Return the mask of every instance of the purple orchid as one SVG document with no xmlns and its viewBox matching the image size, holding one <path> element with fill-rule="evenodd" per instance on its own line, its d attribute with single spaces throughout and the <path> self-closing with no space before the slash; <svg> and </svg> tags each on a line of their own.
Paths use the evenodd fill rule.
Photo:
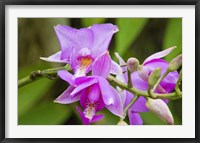
<svg viewBox="0 0 200 143">
<path fill-rule="evenodd" d="M 77 29 L 66 26 L 58 25 L 54 27 L 56 34 L 60 44 L 61 50 L 55 54 L 47 58 L 40 58 L 46 61 L 53 62 L 57 62 L 66 63 L 70 64 L 70 65 L 74 72 L 75 77 L 84 76 L 91 70 L 92 65 L 97 58 L 106 51 L 107 51 L 108 47 L 114 33 L 118 32 L 118 28 L 116 25 L 110 24 L 95 24 L 90 27 L 86 28 Z"/>
<path fill-rule="evenodd" d="M 123 116 L 123 106 L 121 98 L 119 93 L 110 85 L 106 79 L 106 78 L 110 72 L 111 66 L 111 59 L 108 52 L 106 52 L 99 56 L 99 57 L 94 63 L 92 71 L 92 76 L 86 76 L 78 77 L 73 80 L 74 76 L 72 75 L 68 72 L 64 70 L 59 71 L 58 74 L 61 78 L 71 84 L 68 89 L 61 94 L 55 101 L 55 102 L 63 104 L 67 104 L 75 102 L 79 100 L 80 100 L 80 104 L 83 110 L 83 112 L 78 106 L 77 108 L 84 124 L 89 124 L 97 121 L 103 118 L 105 116 L 101 115 L 96 115 L 97 112 L 101 110 L 105 107 L 114 114 L 121 117 Z"/>
<path fill-rule="evenodd" d="M 139 89 L 142 90 L 147 91 L 148 87 L 148 78 L 152 71 L 159 67 L 162 69 L 161 75 L 162 73 L 163 75 L 166 71 L 169 63 L 162 59 L 161 58 L 165 56 L 171 52 L 174 48 L 169 48 L 165 50 L 154 54 L 149 57 L 144 61 L 142 65 L 144 70 L 141 76 L 138 71 L 132 73 L 131 76 L 132 82 L 134 87 Z M 140 117 L 139 112 L 147 112 L 149 111 L 145 105 L 146 104 L 146 100 L 145 98 L 141 96 L 131 107 L 128 112 L 128 113 L 130 124 L 135 125 L 139 125 L 143 124 L 142 118 Z M 169 93 L 173 91 L 175 87 L 176 83 L 178 79 L 178 73 L 179 72 L 175 71 L 174 72 L 170 72 L 161 82 L 155 91 L 157 93 Z M 118 69 L 118 73 L 116 77 L 117 78 L 125 83 L 127 83 L 127 69 L 123 67 L 123 70 L 122 68 L 120 73 L 119 68 L 119 67 L 114 66 L 112 67 L 116 67 L 112 69 Z M 122 91 L 124 92 L 121 92 L 123 97 L 125 98 L 124 107 L 126 107 L 134 96 L 133 94 L 127 91 Z M 125 63 L 121 57 L 117 54 L 116 55 L 121 65 L 124 65 Z M 167 100 L 164 101 L 167 102 Z"/>
</svg>

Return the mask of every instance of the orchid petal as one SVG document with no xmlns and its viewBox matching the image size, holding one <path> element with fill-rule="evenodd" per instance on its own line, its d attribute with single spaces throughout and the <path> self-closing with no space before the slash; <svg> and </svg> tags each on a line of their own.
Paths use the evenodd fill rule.
<svg viewBox="0 0 200 143">
<path fill-rule="evenodd" d="M 105 52 L 105 53 L 100 56 L 100 57 L 95 60 L 93 65 L 92 68 L 92 75 L 96 75 L 101 76 L 105 78 L 109 75 L 111 67 L 111 60 L 110 56 L 108 52 Z"/>
<path fill-rule="evenodd" d="M 79 85 L 86 81 L 96 79 L 94 77 L 90 76 L 81 76 L 83 77 L 79 77 L 75 78 L 75 84 L 78 85 Z"/>
<path fill-rule="evenodd" d="M 104 118 L 104 115 L 102 114 L 98 114 L 100 115 L 94 115 L 91 121 L 89 122 L 91 123 L 96 122 Z"/>
<path fill-rule="evenodd" d="M 111 86 L 107 88 L 110 88 L 111 94 L 108 96 L 112 96 L 114 102 L 113 103 L 109 105 L 105 105 L 105 106 L 109 111 L 115 115 L 120 116 L 118 117 L 123 117 L 123 106 L 122 99 L 119 93 Z"/>
<path fill-rule="evenodd" d="M 116 25 L 110 24 L 95 24 L 89 28 L 93 31 L 94 37 L 94 41 L 92 51 L 93 55 L 95 58 L 99 56 L 97 55 L 100 55 L 106 51 L 107 51 L 109 44 L 114 33 L 116 33 L 118 31 L 118 27 Z"/>
<path fill-rule="evenodd" d="M 72 28 L 68 26 L 62 25 L 58 25 L 54 27 L 55 31 L 57 36 L 62 50 L 64 50 L 70 47 L 81 48 L 91 48 L 93 43 L 93 33 L 90 29 L 86 28 L 79 29 Z"/>
<path fill-rule="evenodd" d="M 57 72 L 57 73 L 59 77 L 67 82 L 72 85 L 75 86 L 74 81 L 74 76 L 72 74 L 65 70 L 61 70 Z"/>
<path fill-rule="evenodd" d="M 50 62 L 64 63 L 69 63 L 69 59 L 65 59 L 61 60 L 61 51 L 58 52 L 48 57 L 41 57 L 39 58 L 45 61 Z"/>
<path fill-rule="evenodd" d="M 120 66 L 114 61 L 112 59 L 111 64 L 111 68 L 110 73 L 116 75 L 120 72 L 122 72 L 122 70 Z"/>
<path fill-rule="evenodd" d="M 130 125 L 142 125 L 143 123 L 143 121 L 140 115 L 138 114 L 140 113 L 136 113 L 129 110 L 128 113 Z"/>
<path fill-rule="evenodd" d="M 86 88 L 98 82 L 95 78 L 91 80 L 90 79 L 85 81 L 81 84 L 76 87 L 71 94 L 71 96 L 73 96 L 77 93 Z"/>
<path fill-rule="evenodd" d="M 128 79 L 127 71 L 127 67 L 125 66 L 126 64 L 119 54 L 117 53 L 115 53 L 115 55 L 119 62 L 120 66 L 124 66 L 125 67 L 121 67 L 122 71 L 122 75 L 120 72 L 118 75 L 118 77 L 121 77 L 119 78 L 124 80 L 122 81 L 125 83 L 127 83 Z M 122 79 L 122 77 L 123 77 L 123 78 Z"/>
<path fill-rule="evenodd" d="M 121 117 L 123 116 L 123 107 L 122 100 L 119 94 L 113 87 L 109 85 L 108 81 L 104 78 L 100 77 L 97 77 L 99 82 L 99 86 L 101 90 L 102 97 L 105 104 L 106 108 L 114 114 Z"/>
<path fill-rule="evenodd" d="M 90 92 L 88 94 L 88 98 L 91 103 L 95 103 L 99 100 L 100 96 L 100 89 L 98 85 L 99 84 L 94 84 L 94 86 L 93 84 L 88 92 Z"/>
<path fill-rule="evenodd" d="M 149 111 L 146 106 L 145 103 L 146 105 L 146 99 L 145 98 L 141 96 L 142 97 L 139 97 L 137 101 L 133 104 L 129 110 L 133 111 L 134 112 L 145 112 Z M 125 106 L 127 106 L 131 101 L 134 96 L 132 93 L 128 92 L 127 91 L 126 98 Z"/>
<path fill-rule="evenodd" d="M 102 77 L 96 76 L 97 80 L 98 78 L 99 85 L 101 92 L 103 100 L 106 105 L 109 105 L 114 103 L 114 98 L 111 90 L 110 87 L 109 89 L 110 85 L 106 79 Z"/>
<path fill-rule="evenodd" d="M 177 71 L 173 71 L 175 72 L 170 72 L 161 82 L 160 84 L 165 91 L 169 93 L 170 92 L 174 90 L 175 86 L 179 76 Z M 155 59 L 157 60 L 153 60 L 145 64 L 145 67 L 149 69 L 151 72 L 155 69 L 159 67 L 162 69 L 161 74 L 164 74 L 166 71 L 168 67 L 168 62 L 165 61 L 161 59 Z"/>
<path fill-rule="evenodd" d="M 84 124 L 87 125 L 89 125 L 90 122 L 88 118 L 86 118 L 84 114 L 78 106 L 76 106 L 76 108 L 78 111 Z"/>
<path fill-rule="evenodd" d="M 74 87 L 73 86 L 69 86 L 55 101 L 54 99 L 54 102 L 62 104 L 69 104 L 77 101 L 80 100 L 80 94 L 77 94 L 76 97 L 75 95 L 73 99 L 70 95 L 70 94 L 74 89 Z"/>
<path fill-rule="evenodd" d="M 155 59 L 159 59 L 166 56 L 167 55 L 173 50 L 176 48 L 174 47 L 170 47 L 172 48 L 169 48 L 160 52 L 158 52 L 148 57 L 143 63 L 144 64 L 145 64 L 150 61 Z"/>
<path fill-rule="evenodd" d="M 132 82 L 135 88 L 139 88 L 138 89 L 146 91 L 148 87 L 148 82 L 147 82 L 140 78 L 140 75 L 139 77 L 138 72 L 133 72 L 131 75 Z"/>
</svg>

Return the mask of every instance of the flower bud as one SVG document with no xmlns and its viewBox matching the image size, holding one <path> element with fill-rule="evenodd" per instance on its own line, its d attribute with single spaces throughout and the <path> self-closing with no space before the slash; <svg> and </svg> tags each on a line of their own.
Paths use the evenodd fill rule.
<svg viewBox="0 0 200 143">
<path fill-rule="evenodd" d="M 128 70 L 132 73 L 132 72 L 136 71 L 139 65 L 139 63 L 138 59 L 134 58 L 129 58 L 127 61 L 127 66 Z"/>
<path fill-rule="evenodd" d="M 149 73 L 148 67 L 147 69 L 145 66 L 140 65 L 138 68 L 138 73 L 139 77 L 145 81 L 148 81 Z"/>
<path fill-rule="evenodd" d="M 121 120 L 116 124 L 119 125 L 128 125 L 125 121 Z"/>
<path fill-rule="evenodd" d="M 171 73 L 172 72 L 178 69 L 182 64 L 182 54 L 179 55 L 172 60 L 169 64 L 168 69 Z"/>
<path fill-rule="evenodd" d="M 160 77 L 161 73 L 161 68 L 156 68 L 150 75 L 148 79 L 148 82 L 149 86 L 154 86 L 157 82 Z"/>
<path fill-rule="evenodd" d="M 150 99 L 149 97 L 147 103 L 146 101 L 146 106 L 150 111 L 156 115 L 165 122 L 171 125 L 175 124 L 174 123 L 174 120 L 172 115 L 167 105 L 163 100 L 159 99 Z"/>
</svg>

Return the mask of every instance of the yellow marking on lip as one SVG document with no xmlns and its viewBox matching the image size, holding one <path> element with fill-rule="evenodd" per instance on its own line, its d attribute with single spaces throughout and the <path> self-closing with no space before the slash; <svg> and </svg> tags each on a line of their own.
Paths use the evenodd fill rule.
<svg viewBox="0 0 200 143">
<path fill-rule="evenodd" d="M 81 59 L 80 64 L 82 68 L 85 68 L 89 66 L 90 64 L 91 66 L 92 60 L 93 59 L 86 57 L 85 57 Z"/>
</svg>

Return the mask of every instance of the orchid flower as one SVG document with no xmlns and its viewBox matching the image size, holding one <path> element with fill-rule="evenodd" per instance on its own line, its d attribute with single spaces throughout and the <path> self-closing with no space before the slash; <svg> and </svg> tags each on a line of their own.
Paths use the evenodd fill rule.
<svg viewBox="0 0 200 143">
<path fill-rule="evenodd" d="M 40 58 L 46 61 L 53 62 L 57 62 L 70 64 L 71 67 L 74 72 L 75 77 L 85 76 L 91 69 L 92 65 L 97 58 L 106 51 L 107 51 L 108 47 L 114 33 L 118 32 L 118 28 L 116 25 L 110 24 L 95 24 L 90 27 L 86 28 L 77 29 L 62 25 L 58 25 L 54 27 L 58 40 L 60 44 L 61 50 L 55 54 L 47 58 Z"/>
<path fill-rule="evenodd" d="M 105 107 L 111 112 L 116 115 L 120 117 L 124 116 L 123 115 L 123 106 L 122 101 L 120 97 L 120 94 L 110 85 L 106 79 L 106 78 L 110 72 L 111 66 L 111 59 L 108 52 L 104 52 L 95 62 L 93 66 L 92 75 L 93 76 L 86 76 L 78 77 L 74 80 L 72 79 L 74 75 L 70 75 L 70 73 L 64 70 L 59 71 L 58 74 L 61 78 L 71 84 L 68 89 L 61 94 L 55 101 L 55 102 L 63 104 L 67 104 L 75 102 L 79 100 L 80 100 L 80 104 L 83 110 L 83 111 L 78 107 L 77 106 L 78 113 L 79 111 L 81 117 L 84 124 L 89 124 L 93 122 L 95 122 L 103 118 L 103 115 L 96 115 L 97 112 Z"/>
<path fill-rule="evenodd" d="M 161 58 L 169 54 L 174 48 L 169 48 L 165 50 L 154 54 L 149 57 L 142 64 L 144 72 L 141 74 L 137 71 L 133 72 L 131 75 L 131 79 L 134 87 L 139 89 L 142 90 L 147 91 L 148 87 L 148 78 L 152 71 L 159 67 L 162 69 L 161 75 L 162 73 L 163 75 L 166 71 L 169 63 L 162 59 Z M 131 107 L 128 112 L 128 113 L 130 124 L 136 125 L 140 125 L 143 124 L 142 118 L 140 117 L 139 112 L 147 112 L 149 111 L 146 106 L 146 100 L 145 98 L 141 96 Z M 178 79 L 178 73 L 179 72 L 175 71 L 174 72 L 170 72 L 160 83 L 156 90 L 154 91 L 157 93 L 169 93 L 173 91 L 175 87 L 176 83 Z M 116 78 L 120 79 L 124 79 L 122 81 L 127 84 L 127 69 L 123 67 L 123 68 L 120 73 L 119 67 L 115 66 L 112 67 L 116 67 L 112 69 L 117 69 L 118 69 L 118 73 L 116 77 Z M 124 107 L 126 107 L 134 96 L 133 94 L 127 91 L 123 91 L 123 96 L 125 99 Z M 121 57 L 117 54 L 116 55 L 121 65 L 124 65 L 125 63 Z M 166 99 L 165 102 L 167 102 Z"/>
</svg>

